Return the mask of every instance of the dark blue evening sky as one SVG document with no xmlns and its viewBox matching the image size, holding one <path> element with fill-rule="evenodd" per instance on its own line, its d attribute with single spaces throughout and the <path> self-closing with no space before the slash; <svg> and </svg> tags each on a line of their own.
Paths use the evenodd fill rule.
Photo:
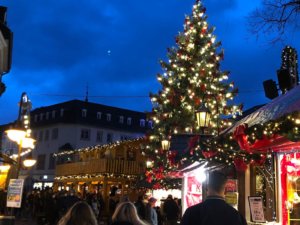
<svg viewBox="0 0 300 225">
<path fill-rule="evenodd" d="M 161 72 L 159 59 L 166 59 L 167 48 L 175 45 L 175 36 L 183 30 L 184 16 L 191 13 L 194 0 L 154 0 L 150 1 L 138 0 L 62 0 L 58 1 L 48 0 L 1 0 L 1 5 L 8 7 L 7 18 L 8 25 L 14 33 L 13 62 L 11 72 L 3 77 L 3 81 L 7 86 L 7 90 L 0 98 L 0 124 L 11 122 L 17 118 L 19 100 L 22 92 L 26 92 L 31 100 L 34 108 L 76 99 L 84 100 L 87 84 L 89 88 L 89 101 L 140 111 L 151 111 L 149 92 L 158 92 L 159 84 L 156 79 L 156 74 Z M 287 43 L 299 50 L 295 32 L 291 34 L 287 42 L 270 46 L 264 38 L 258 39 L 247 32 L 246 23 L 246 16 L 255 8 L 259 6 L 261 0 L 204 0 L 203 3 L 207 9 L 208 23 L 216 28 L 215 33 L 225 52 L 225 57 L 222 63 L 222 69 L 231 71 L 230 80 L 235 82 L 235 86 L 239 88 L 239 95 L 236 99 L 236 103 L 244 103 L 246 109 L 255 105 L 265 103 L 269 101 L 264 95 L 262 82 L 267 79 L 276 79 L 276 70 L 281 66 L 281 50 Z"/>
</svg>

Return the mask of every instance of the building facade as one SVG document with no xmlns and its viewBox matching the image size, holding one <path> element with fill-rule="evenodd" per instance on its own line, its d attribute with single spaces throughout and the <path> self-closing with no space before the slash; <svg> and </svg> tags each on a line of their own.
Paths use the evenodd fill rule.
<svg viewBox="0 0 300 225">
<path fill-rule="evenodd" d="M 152 126 L 151 122 L 147 121 L 145 113 L 124 109 L 78 100 L 70 101 L 35 109 L 31 113 L 31 122 L 32 136 L 36 141 L 36 147 L 29 155 L 38 160 L 36 165 L 28 171 L 22 169 L 21 173 L 24 177 L 30 175 L 33 179 L 34 183 L 34 187 L 40 188 L 53 185 L 56 162 L 54 154 L 59 152 L 92 146 L 109 144 L 119 140 L 128 140 L 143 137 L 147 129 Z M 5 135 L 2 135 L 2 152 L 11 155 L 17 152 L 17 146 L 9 141 Z"/>
</svg>

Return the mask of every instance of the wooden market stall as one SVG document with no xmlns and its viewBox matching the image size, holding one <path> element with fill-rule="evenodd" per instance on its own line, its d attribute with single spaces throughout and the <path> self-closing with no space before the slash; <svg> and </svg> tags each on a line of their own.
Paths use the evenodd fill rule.
<svg viewBox="0 0 300 225">
<path fill-rule="evenodd" d="M 135 187 L 135 185 L 145 171 L 145 160 L 141 150 L 144 148 L 146 140 L 143 138 L 132 140 L 128 140 L 105 145 L 89 147 L 61 152 L 56 154 L 57 162 L 55 173 L 54 190 L 70 190 L 72 189 L 84 195 L 88 192 L 101 193 L 103 197 L 107 212 L 108 208 L 108 201 L 110 196 L 114 195 L 114 197 L 121 198 L 127 195 L 131 201 L 137 200 L 138 191 Z"/>
</svg>

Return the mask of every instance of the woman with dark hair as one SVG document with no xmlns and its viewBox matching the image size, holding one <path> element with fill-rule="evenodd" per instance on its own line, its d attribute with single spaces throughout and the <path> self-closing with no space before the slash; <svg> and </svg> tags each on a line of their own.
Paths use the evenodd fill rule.
<svg viewBox="0 0 300 225">
<path fill-rule="evenodd" d="M 93 211 L 89 205 L 89 204 L 83 201 L 79 201 L 74 204 L 60 220 L 58 223 L 58 225 L 97 225 L 97 221 Z"/>
</svg>

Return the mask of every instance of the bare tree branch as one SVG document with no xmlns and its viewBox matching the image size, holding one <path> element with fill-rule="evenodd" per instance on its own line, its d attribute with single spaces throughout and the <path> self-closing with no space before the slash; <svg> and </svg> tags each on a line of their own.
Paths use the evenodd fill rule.
<svg viewBox="0 0 300 225">
<path fill-rule="evenodd" d="M 258 37 L 258 36 L 262 34 L 266 35 L 276 34 L 276 39 L 279 40 L 284 36 L 288 28 L 299 28 L 299 22 L 300 4 L 300 0 L 263 0 L 261 7 L 253 11 L 248 17 L 248 27 L 250 32 Z"/>
</svg>

